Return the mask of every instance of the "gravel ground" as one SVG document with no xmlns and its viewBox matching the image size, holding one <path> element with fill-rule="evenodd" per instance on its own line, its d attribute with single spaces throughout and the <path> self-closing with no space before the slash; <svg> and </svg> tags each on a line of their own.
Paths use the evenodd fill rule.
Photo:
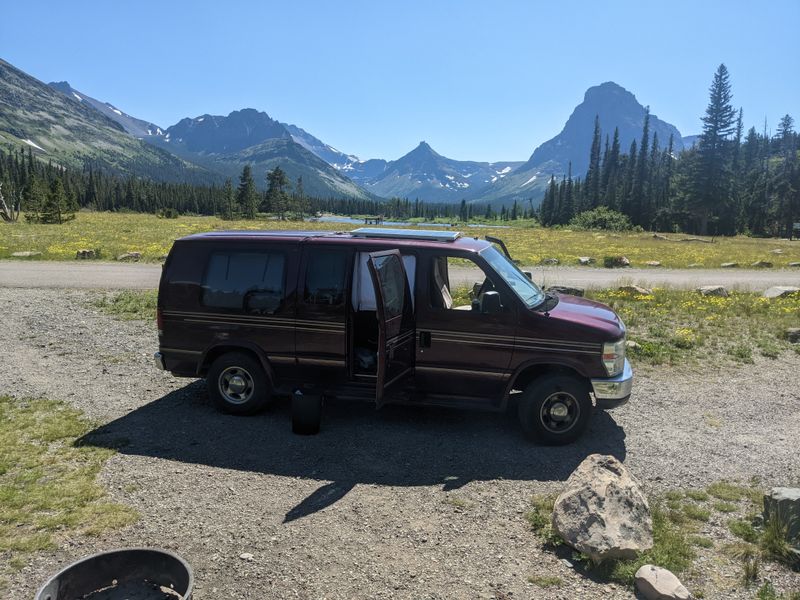
<svg viewBox="0 0 800 600">
<path fill-rule="evenodd" d="M 88 553 L 124 546 L 158 546 L 183 555 L 196 570 L 196 600 L 239 598 L 631 598 L 630 590 L 582 576 L 537 543 L 524 518 L 532 494 L 558 491 L 572 470 L 590 452 L 610 453 L 623 460 L 650 493 L 704 485 L 724 478 L 745 482 L 757 477 L 763 486 L 800 484 L 800 390 L 796 385 L 800 355 L 787 353 L 777 360 L 757 360 L 753 366 L 687 369 L 638 369 L 632 402 L 614 412 L 597 414 L 581 442 L 564 448 L 537 447 L 525 441 L 513 420 L 507 416 L 432 409 L 388 407 L 378 412 L 366 404 L 329 404 L 320 436 L 292 436 L 286 401 L 261 416 L 240 418 L 219 414 L 211 407 L 203 383 L 173 378 L 151 365 L 156 338 L 152 323 L 116 321 L 89 306 L 99 291 L 0 289 L 4 357 L 0 364 L 0 395 L 41 396 L 68 401 L 102 424 L 90 437 L 95 443 L 120 445 L 120 452 L 108 461 L 101 475 L 113 498 L 136 508 L 143 517 L 129 528 L 95 538 L 66 538 L 57 551 L 34 554 L 29 565 L 11 577 L 10 599 L 30 599 L 47 576 Z M 698 562 L 697 580 L 706 582 L 706 598 L 752 598 L 755 591 L 742 589 L 738 573 L 705 553 Z M 769 565 L 761 571 L 782 591 L 800 588 L 800 575 Z M 563 585 L 544 590 L 528 582 L 528 576 L 557 575 Z M 724 537 L 724 523 L 710 521 L 703 530 Z"/>
</svg>

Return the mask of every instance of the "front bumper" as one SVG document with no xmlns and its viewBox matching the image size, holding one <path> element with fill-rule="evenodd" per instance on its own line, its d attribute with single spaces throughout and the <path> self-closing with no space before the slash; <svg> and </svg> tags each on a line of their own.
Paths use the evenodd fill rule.
<svg viewBox="0 0 800 600">
<path fill-rule="evenodd" d="M 161 352 L 156 352 L 153 357 L 157 368 L 161 370 L 166 370 L 166 367 L 163 355 L 162 356 Z"/>
<path fill-rule="evenodd" d="M 593 379 L 591 381 L 592 388 L 599 408 L 612 408 L 624 404 L 629 398 L 631 393 L 633 380 L 633 372 L 629 362 L 626 358 L 625 360 L 623 370 L 620 374 L 614 377 Z"/>
</svg>

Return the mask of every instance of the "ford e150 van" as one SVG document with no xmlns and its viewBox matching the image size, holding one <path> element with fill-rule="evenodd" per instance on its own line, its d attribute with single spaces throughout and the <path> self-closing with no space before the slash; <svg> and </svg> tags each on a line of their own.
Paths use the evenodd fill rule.
<svg viewBox="0 0 800 600">
<path fill-rule="evenodd" d="M 159 350 L 155 355 L 157 366 L 181 377 L 206 377 L 210 397 L 224 412 L 249 415 L 267 407 L 276 395 L 295 393 L 293 420 L 317 429 L 322 399 L 342 398 L 416 405 L 456 406 L 495 411 L 516 407 L 523 432 L 544 443 L 556 444 L 572 442 L 585 430 L 594 409 L 609 409 L 626 402 L 631 394 L 632 370 L 625 356 L 625 326 L 609 307 L 583 298 L 546 293 L 514 264 L 500 240 L 464 236 L 456 232 L 363 228 L 348 232 L 258 231 L 209 232 L 177 239 L 164 265 L 158 299 Z M 469 294 L 464 291 L 471 280 L 475 282 Z"/>
</svg>

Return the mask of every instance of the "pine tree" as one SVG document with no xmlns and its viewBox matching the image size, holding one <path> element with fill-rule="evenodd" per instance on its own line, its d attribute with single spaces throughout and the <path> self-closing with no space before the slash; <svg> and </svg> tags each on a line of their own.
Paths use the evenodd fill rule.
<svg viewBox="0 0 800 600">
<path fill-rule="evenodd" d="M 232 220 L 235 215 L 235 198 L 232 186 L 232 182 L 230 178 L 227 178 L 223 186 L 222 193 L 223 199 L 221 217 L 226 220 Z"/>
<path fill-rule="evenodd" d="M 703 121 L 703 128 L 698 145 L 698 159 L 693 177 L 690 201 L 690 209 L 696 218 L 696 230 L 702 234 L 708 234 L 710 221 L 731 208 L 730 170 L 732 153 L 729 137 L 734 131 L 736 112 L 731 105 L 732 93 L 727 68 L 722 63 L 715 73 L 709 92 L 709 101 Z M 718 233 L 733 233 L 728 231 L 718 231 Z"/>
<path fill-rule="evenodd" d="M 595 115 L 594 128 L 590 154 L 589 165 L 585 181 L 585 188 L 586 202 L 582 209 L 592 209 L 597 207 L 601 201 L 600 195 L 601 183 L 600 158 L 601 142 L 601 132 L 599 120 L 599 116 Z"/>
<path fill-rule="evenodd" d="M 28 182 L 23 192 L 23 200 L 22 207 L 25 212 L 26 221 L 34 222 L 40 222 L 41 218 L 41 212 L 46 199 L 46 194 L 42 184 L 38 177 L 34 173 L 30 173 L 28 177 Z"/>
<path fill-rule="evenodd" d="M 55 178 L 52 182 L 48 193 L 42 206 L 39 220 L 41 223 L 56 224 L 61 224 L 69 220 L 74 219 L 75 215 L 70 212 L 68 201 L 61 178 Z"/>
<path fill-rule="evenodd" d="M 288 179 L 284 171 L 277 165 L 273 170 L 267 173 L 267 179 L 268 187 L 266 196 L 272 211 L 278 214 L 281 220 L 285 218 L 285 213 L 289 208 L 287 195 L 284 189 L 288 184 Z"/>
<path fill-rule="evenodd" d="M 239 205 L 243 218 L 248 219 L 255 219 L 258 203 L 258 198 L 254 181 L 252 175 L 252 171 L 249 164 L 244 166 L 243 170 L 240 177 L 240 181 L 237 192 L 237 204 Z"/>
</svg>

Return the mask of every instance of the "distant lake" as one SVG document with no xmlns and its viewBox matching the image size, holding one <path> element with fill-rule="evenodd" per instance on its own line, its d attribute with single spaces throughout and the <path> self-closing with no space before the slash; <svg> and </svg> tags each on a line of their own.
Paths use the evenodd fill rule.
<svg viewBox="0 0 800 600">
<path fill-rule="evenodd" d="M 478 224 L 459 224 L 435 223 L 400 221 L 393 221 L 385 220 L 381 225 L 390 226 L 410 226 L 431 227 L 444 228 L 459 227 L 482 228 L 490 228 L 503 229 L 508 228 L 510 226 Z M 330 215 L 318 217 L 309 217 L 304 219 L 305 221 L 356 224 L 364 224 L 364 219 L 355 219 L 351 217 Z"/>
</svg>

